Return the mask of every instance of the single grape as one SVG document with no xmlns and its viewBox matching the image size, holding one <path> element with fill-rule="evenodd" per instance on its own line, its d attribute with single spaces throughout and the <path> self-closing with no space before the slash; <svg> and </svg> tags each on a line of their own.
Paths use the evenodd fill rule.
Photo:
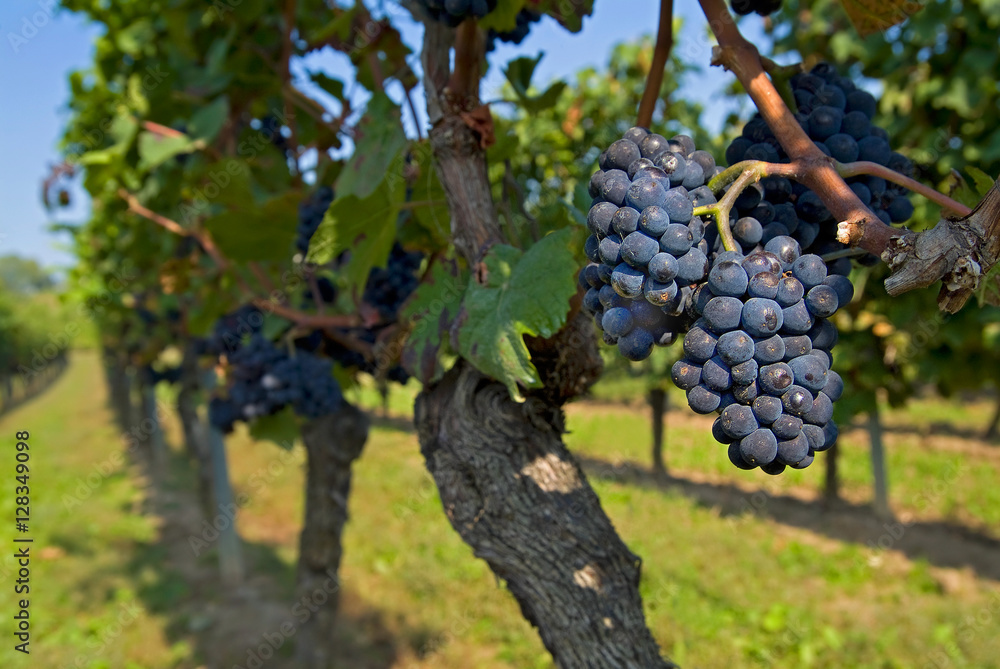
<svg viewBox="0 0 1000 669">
<path fill-rule="evenodd" d="M 677 387 L 685 391 L 690 390 L 696 386 L 701 382 L 701 367 L 685 360 L 679 360 L 671 367 L 671 376 L 674 383 Z"/>
<path fill-rule="evenodd" d="M 640 327 L 632 329 L 627 335 L 620 337 L 617 344 L 620 354 L 627 359 L 633 361 L 640 361 L 648 358 L 652 351 L 654 343 L 652 334 L 647 330 Z"/>
<path fill-rule="evenodd" d="M 734 440 L 744 438 L 759 428 L 759 426 L 751 408 L 740 404 L 732 404 L 724 409 L 720 414 L 722 431 L 729 437 Z"/>
<path fill-rule="evenodd" d="M 752 405 L 752 410 L 755 417 L 761 425 L 770 425 L 782 415 L 783 409 L 780 398 L 768 395 L 761 395 L 754 399 Z"/>
<path fill-rule="evenodd" d="M 740 453 L 744 461 L 758 466 L 767 464 L 773 461 L 777 454 L 777 441 L 770 429 L 762 428 L 754 431 L 740 441 Z"/>
<path fill-rule="evenodd" d="M 700 384 L 687 392 L 687 398 L 689 406 L 697 413 L 702 414 L 709 414 L 715 411 L 718 407 L 721 401 L 721 394 L 708 388 L 707 386 Z"/>
</svg>

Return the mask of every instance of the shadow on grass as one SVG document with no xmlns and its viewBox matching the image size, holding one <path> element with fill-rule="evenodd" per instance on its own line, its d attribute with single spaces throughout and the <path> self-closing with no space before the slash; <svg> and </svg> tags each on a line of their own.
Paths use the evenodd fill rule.
<svg viewBox="0 0 1000 669">
<path fill-rule="evenodd" d="M 874 553 L 882 549 L 899 551 L 912 559 L 923 559 L 939 567 L 958 568 L 970 567 L 982 577 L 1000 581 L 1000 541 L 961 525 L 940 521 L 919 521 L 906 524 L 876 519 L 870 506 L 841 501 L 805 500 L 786 495 L 773 495 L 764 491 L 745 491 L 733 485 L 699 482 L 667 475 L 658 475 L 635 463 L 614 464 L 597 458 L 577 456 L 588 475 L 597 479 L 679 492 L 702 506 L 719 509 L 721 517 L 735 517 L 750 513 L 842 541 L 867 546 Z"/>
<path fill-rule="evenodd" d="M 133 545 L 126 570 L 148 612 L 167 618 L 165 633 L 171 645 L 186 641 L 194 650 L 196 661 L 208 667 L 246 667 L 295 668 L 295 630 L 302 621 L 304 609 L 295 610 L 295 566 L 282 561 L 275 545 L 242 541 L 246 577 L 240 587 L 228 588 L 219 581 L 216 550 L 209 548 L 196 555 L 190 539 L 203 536 L 204 522 L 193 486 L 195 471 L 187 459 L 171 450 L 168 483 L 161 487 L 147 483 L 143 512 L 161 520 L 157 541 Z M 436 630 L 407 628 L 398 621 L 391 629 L 383 613 L 364 603 L 361 597 L 348 587 L 341 591 L 340 610 L 332 634 L 337 644 L 332 669 L 384 669 L 395 665 L 403 648 L 420 649 L 442 636 Z M 149 472 L 145 462 L 136 462 L 140 471 Z M 113 598 L 113 592 L 100 594 Z"/>
</svg>

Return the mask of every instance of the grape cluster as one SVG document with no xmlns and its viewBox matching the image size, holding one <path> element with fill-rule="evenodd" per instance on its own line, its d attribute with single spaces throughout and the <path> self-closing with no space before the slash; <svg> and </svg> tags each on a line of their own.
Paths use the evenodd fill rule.
<svg viewBox="0 0 1000 669">
<path fill-rule="evenodd" d="M 339 385 L 332 375 L 332 361 L 300 350 L 293 355 L 259 334 L 254 334 L 247 343 L 227 356 L 229 384 L 227 398 L 215 397 L 210 404 L 209 413 L 212 424 L 225 432 L 230 432 L 237 420 L 251 421 L 260 416 L 271 415 L 290 405 L 299 416 L 314 418 L 337 411 L 343 399 Z"/>
<path fill-rule="evenodd" d="M 223 316 L 216 321 L 212 331 L 203 341 L 199 342 L 199 353 L 217 357 L 237 351 L 242 347 L 244 338 L 259 333 L 264 323 L 264 317 L 261 311 L 252 305 L 245 305 L 232 312 Z"/>
<path fill-rule="evenodd" d="M 397 242 L 392 248 L 385 268 L 377 267 L 372 269 L 368 277 L 363 295 L 363 301 L 376 308 L 384 321 L 395 321 L 401 306 L 416 289 L 419 284 L 418 272 L 423 261 L 423 254 L 419 252 L 407 252 Z"/>
<path fill-rule="evenodd" d="M 692 214 L 696 206 L 717 202 L 705 184 L 718 170 L 710 153 L 698 150 L 690 137 L 680 134 L 670 139 L 635 126 L 600 155 L 598 170 L 590 180 L 589 191 L 594 199 L 586 223 L 593 234 L 586 240 L 585 253 L 592 262 L 581 271 L 580 282 L 587 290 L 584 300 L 607 344 L 616 344 L 623 357 L 635 361 L 647 359 L 655 345 L 671 345 L 690 321 L 687 312 L 694 285 L 703 281 L 708 273 L 710 245 L 705 238 L 706 222 Z"/>
<path fill-rule="evenodd" d="M 334 197 L 333 191 L 330 187 L 322 186 L 313 193 L 303 202 L 299 206 L 299 220 L 295 245 L 296 249 L 303 257 L 307 254 L 310 240 L 321 224 L 327 210 L 330 206 Z"/>
<path fill-rule="evenodd" d="M 504 32 L 498 32 L 492 29 L 489 30 L 486 41 L 486 52 L 493 51 L 497 40 L 507 43 L 511 43 L 517 45 L 521 44 L 530 32 L 532 23 L 540 21 L 542 14 L 536 11 L 529 9 L 522 9 L 516 17 L 516 25 L 514 29 Z"/>
<path fill-rule="evenodd" d="M 497 0 L 417 0 L 418 4 L 426 10 L 431 19 L 441 22 L 453 27 L 457 26 L 468 17 L 483 18 L 497 7 Z"/>
<path fill-rule="evenodd" d="M 814 453 L 831 448 L 838 433 L 832 418 L 833 404 L 844 390 L 841 378 L 832 368 L 831 350 L 837 340 L 837 328 L 827 319 L 853 298 L 853 286 L 847 277 L 829 274 L 821 257 L 802 253 L 799 244 L 788 235 L 771 239 L 764 248 L 745 255 L 736 251 L 716 253 L 707 281 L 696 290 L 692 305 L 699 316 L 683 339 L 684 356 L 672 367 L 671 374 L 676 385 L 687 392 L 688 404 L 700 414 L 720 413 L 711 430 L 716 440 L 729 446 L 729 457 L 735 466 L 748 470 L 758 466 L 770 474 L 778 474 L 788 466 L 805 469 L 813 460 Z"/>
<path fill-rule="evenodd" d="M 849 79 L 838 76 L 832 64 L 820 63 L 809 72 L 792 76 L 791 84 L 798 110 L 796 119 L 822 152 L 840 162 L 872 161 L 908 176 L 913 175 L 913 164 L 906 157 L 891 150 L 885 130 L 871 124 L 878 104 L 871 94 L 856 87 Z M 734 231 L 744 250 L 778 236 L 793 236 L 804 250 L 824 254 L 847 247 L 836 241 L 836 223 L 829 211 L 813 191 L 782 177 L 768 177 L 743 193 L 737 202 L 738 218 Z M 904 189 L 879 177 L 862 175 L 845 180 L 859 199 L 887 224 L 904 222 L 912 216 L 914 209 Z M 788 157 L 761 116 L 757 113 L 743 128 L 741 136 L 735 139 L 726 150 L 726 160 L 731 165 L 744 160 L 761 160 L 769 162 L 788 162 Z M 851 260 L 843 258 L 831 264 L 830 272 L 847 275 L 851 268 Z"/>
<path fill-rule="evenodd" d="M 282 125 L 280 121 L 272 115 L 267 115 L 261 121 L 261 132 L 267 136 L 268 141 L 280 151 L 284 156 L 290 148 L 288 140 L 282 133 Z"/>
<path fill-rule="evenodd" d="M 762 16 L 767 16 L 781 8 L 782 4 L 782 0 L 730 0 L 730 5 L 734 13 L 743 16 L 752 13 L 756 13 Z"/>
</svg>

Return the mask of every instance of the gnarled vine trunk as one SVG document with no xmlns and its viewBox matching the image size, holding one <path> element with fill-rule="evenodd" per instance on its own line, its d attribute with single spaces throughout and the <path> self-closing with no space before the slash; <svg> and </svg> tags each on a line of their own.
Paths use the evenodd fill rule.
<svg viewBox="0 0 1000 669">
<path fill-rule="evenodd" d="M 332 628 L 338 607 L 340 590 L 339 567 L 343 551 L 341 538 L 348 516 L 347 506 L 351 483 L 351 467 L 362 451 L 368 435 L 369 419 L 361 410 L 345 402 L 339 411 L 308 422 L 301 431 L 308 458 L 305 503 L 305 520 L 301 535 L 297 577 L 296 600 L 314 613 L 299 627 L 296 637 L 297 666 L 306 669 L 328 669 L 334 654 Z"/>
<path fill-rule="evenodd" d="M 663 659 L 646 623 L 639 593 L 640 561 L 620 539 L 580 467 L 562 442 L 564 402 L 582 393 L 600 374 L 601 366 L 591 319 L 579 312 L 579 295 L 565 327 L 549 340 L 526 338 L 541 382 L 524 403 L 513 402 L 506 388 L 461 360 L 437 383 L 426 386 L 416 401 L 415 420 L 426 465 L 433 476 L 450 522 L 466 543 L 503 579 L 557 663 L 567 669 L 649 669 L 675 666 Z M 425 23 L 422 62 L 435 165 L 450 208 L 452 243 L 473 269 L 490 246 L 502 239 L 492 199 L 484 150 L 493 130 L 477 113 L 482 42 L 474 22 L 463 23 L 455 34 L 433 20 Z M 453 44 L 455 69 L 451 72 L 449 51 Z"/>
<path fill-rule="evenodd" d="M 561 411 L 536 398 L 519 405 L 511 399 L 506 387 L 483 376 L 469 364 L 459 363 L 436 385 L 425 390 L 417 399 L 416 418 L 422 450 L 453 528 L 507 585 L 528 621 L 538 628 L 543 642 L 560 667 L 609 669 L 669 667 L 646 625 L 639 592 L 640 561 L 621 540 L 577 462 L 561 441 Z"/>
</svg>

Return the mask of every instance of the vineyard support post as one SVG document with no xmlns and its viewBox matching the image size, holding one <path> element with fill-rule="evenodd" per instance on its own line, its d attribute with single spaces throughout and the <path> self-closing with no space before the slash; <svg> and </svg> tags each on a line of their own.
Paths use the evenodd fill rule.
<svg viewBox="0 0 1000 669">
<path fill-rule="evenodd" d="M 998 435 L 998 428 L 1000 428 L 1000 392 L 998 392 L 996 399 L 996 406 L 992 417 L 983 435 L 983 439 L 988 441 L 995 439 Z"/>
<path fill-rule="evenodd" d="M 141 424 L 144 428 L 148 428 L 146 436 L 150 445 L 154 475 L 158 476 L 163 474 L 167 461 L 166 443 L 159 419 L 155 385 L 145 383 L 141 389 L 141 401 L 144 419 Z"/>
<path fill-rule="evenodd" d="M 186 347 L 182 361 L 179 388 L 176 400 L 176 405 L 182 428 L 186 451 L 195 463 L 199 501 L 206 518 L 211 519 L 215 505 L 213 490 L 213 475 L 206 423 L 200 417 L 198 411 L 198 381 L 199 377 L 197 355 L 193 343 L 189 342 Z"/>
<path fill-rule="evenodd" d="M 887 471 L 883 441 L 883 433 L 877 401 L 868 413 L 868 429 L 870 440 L 871 459 L 874 484 L 874 495 L 873 506 L 876 516 L 885 519 L 893 518 L 888 499 L 888 490 Z"/>
<path fill-rule="evenodd" d="M 825 476 L 823 492 L 824 496 L 824 502 L 828 505 L 839 500 L 839 475 L 838 470 L 839 446 L 835 443 L 831 448 L 826 451 L 824 459 L 825 463 Z"/>
<path fill-rule="evenodd" d="M 649 391 L 648 400 L 651 409 L 652 431 L 652 464 L 653 472 L 658 475 L 666 475 L 667 469 L 663 454 L 665 419 L 665 415 L 668 409 L 669 398 L 665 390 L 661 387 L 655 387 Z"/>
<path fill-rule="evenodd" d="M 228 471 L 224 435 L 219 429 L 209 424 L 208 429 L 213 479 L 213 489 L 216 505 L 213 511 L 213 517 L 209 519 L 210 524 L 219 528 L 218 549 L 220 571 L 224 584 L 231 586 L 239 585 L 244 579 L 244 566 L 240 542 L 236 527 L 236 507 Z M 202 385 L 208 390 L 215 386 L 215 372 L 209 371 L 204 374 Z"/>
</svg>

